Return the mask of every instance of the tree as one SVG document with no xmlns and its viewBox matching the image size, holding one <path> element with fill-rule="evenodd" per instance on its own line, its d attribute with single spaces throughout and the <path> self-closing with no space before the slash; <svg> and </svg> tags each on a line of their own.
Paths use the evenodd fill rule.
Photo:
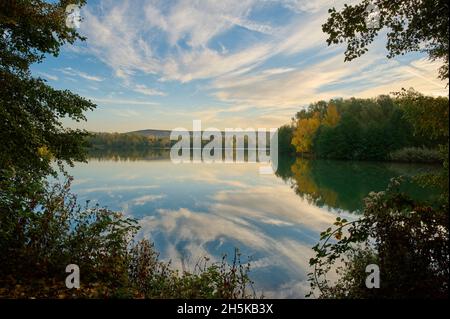
<svg viewBox="0 0 450 319">
<path fill-rule="evenodd" d="M 412 124 L 416 134 L 432 140 L 440 140 L 443 142 L 448 141 L 449 133 L 449 101 L 447 97 L 436 97 L 426 96 L 412 89 L 404 90 L 396 94 L 396 102 L 400 106 L 404 113 L 404 117 Z"/>
<path fill-rule="evenodd" d="M 311 151 L 314 137 L 316 132 L 319 127 L 321 122 L 319 113 L 317 112 L 310 118 L 306 118 L 298 120 L 296 129 L 295 129 L 292 141 L 292 144 L 296 147 L 296 151 L 300 153 L 307 153 Z"/>
<path fill-rule="evenodd" d="M 421 177 L 422 182 L 427 185 L 431 185 L 439 188 L 442 192 L 442 199 L 448 203 L 449 187 L 449 154 L 449 99 L 446 97 L 438 97 L 436 98 L 425 96 L 411 89 L 402 91 L 397 94 L 397 102 L 403 110 L 405 118 L 409 121 L 417 135 L 424 137 L 432 141 L 437 141 L 439 149 L 441 153 L 443 164 L 440 174 L 426 175 Z"/>
<path fill-rule="evenodd" d="M 292 125 L 282 125 L 278 130 L 278 142 L 279 146 L 278 148 L 280 153 L 289 154 L 291 154 L 295 152 L 295 150 L 291 142 L 292 141 L 294 128 Z"/>
<path fill-rule="evenodd" d="M 387 42 L 388 58 L 390 58 L 410 52 L 418 51 L 427 53 L 430 59 L 442 61 L 442 65 L 439 72 L 441 80 L 449 79 L 449 48 L 448 44 L 449 34 L 448 1 L 444 0 L 425 0 L 421 1 L 409 0 L 396 1 L 388 0 L 364 0 L 356 5 L 345 5 L 342 10 L 338 11 L 334 8 L 329 9 L 329 17 L 326 23 L 322 25 L 322 30 L 329 35 L 327 41 L 328 45 L 340 43 L 346 43 L 345 61 L 350 61 L 362 55 L 368 51 L 367 46 L 372 42 L 382 29 L 387 28 Z M 371 9 L 376 14 L 377 24 L 371 26 L 367 23 Z"/>
<path fill-rule="evenodd" d="M 334 100 L 312 104 L 300 113 L 297 123 L 305 126 L 303 129 L 296 127 L 297 136 L 294 142 L 303 150 L 305 146 L 317 157 L 324 158 L 370 160 L 391 160 L 391 153 L 406 148 L 410 150 L 406 153 L 396 152 L 396 160 L 401 160 L 401 155 L 409 153 L 415 149 L 420 149 L 418 155 L 434 155 L 439 145 L 445 143 L 445 135 L 435 139 L 415 131 L 409 115 L 412 111 L 401 105 L 406 104 L 406 99 L 395 96 L 382 95 L 375 98 L 365 99 L 358 99 L 354 98 Z M 440 117 L 445 120 L 449 114 L 445 112 L 447 98 L 423 96 L 422 107 L 418 109 L 415 116 L 422 125 L 429 121 L 441 126 L 433 128 L 431 132 L 439 129 L 441 135 L 446 128 L 443 123 L 435 122 Z M 307 129 L 311 123 L 310 119 L 315 117 L 320 120 L 319 128 L 306 134 Z M 416 156 L 417 161 L 437 161 L 435 156 L 427 157 Z M 317 109 L 319 103 L 327 106 L 319 113 Z M 302 144 L 299 138 L 306 138 Z M 420 152 L 425 148 L 427 152 Z"/>
<path fill-rule="evenodd" d="M 71 164 L 73 160 L 83 160 L 84 137 L 87 132 L 62 128 L 61 119 L 65 117 L 78 121 L 85 119 L 82 112 L 95 108 L 94 104 L 68 91 L 61 91 L 51 88 L 41 79 L 32 77 L 29 68 L 32 63 L 41 62 L 46 54 L 58 55 L 60 46 L 83 38 L 74 30 L 65 25 L 65 8 L 68 3 L 81 4 L 85 1 L 61 1 L 54 3 L 42 1 L 12 1 L 1 1 L 0 20 L 0 95 L 0 176 L 1 195 L 0 202 L 2 233 L 2 248 L 14 247 L 18 235 L 27 224 L 24 208 L 36 194 L 43 191 L 44 176 L 55 172 L 51 165 L 51 160 L 65 161 Z"/>
<path fill-rule="evenodd" d="M 58 55 L 60 47 L 65 43 L 72 43 L 83 38 L 73 29 L 65 25 L 65 7 L 69 4 L 83 5 L 85 0 L 49 2 L 32 0 L 22 1 L 1 1 L 0 20 L 0 54 L 0 137 L 2 141 L 0 148 L 0 168 L 3 174 L 5 170 L 12 171 L 16 174 L 22 171 L 35 174 L 35 178 L 41 177 L 52 171 L 48 154 L 54 159 L 69 162 L 83 158 L 84 137 L 87 132 L 62 128 L 61 119 L 65 117 L 78 121 L 85 119 L 83 112 L 94 109 L 94 104 L 67 90 L 61 91 L 50 88 L 43 79 L 31 77 L 29 68 L 31 64 L 41 62 L 46 54 Z M 44 153 L 37 151 L 44 148 L 48 151 Z"/>
<path fill-rule="evenodd" d="M 302 119 L 311 118 L 315 113 L 319 115 L 320 119 L 321 118 L 326 114 L 327 110 L 328 103 L 325 101 L 317 101 L 319 102 L 312 103 L 305 109 L 300 110 L 302 111 L 297 112 L 295 118 L 298 120 Z"/>
<path fill-rule="evenodd" d="M 332 127 L 336 126 L 339 122 L 340 120 L 340 116 L 337 109 L 336 105 L 332 104 L 329 104 L 327 108 L 327 112 L 323 121 L 323 124 L 327 126 Z"/>
<path fill-rule="evenodd" d="M 84 39 L 74 30 L 65 25 L 65 9 L 68 4 L 84 5 L 83 0 L 49 2 L 36 0 L 10 0 L 0 2 L 0 80 L 0 155 L 0 256 L 10 256 L 24 245 L 30 244 L 25 232 L 31 228 L 36 216 L 31 213 L 38 205 L 38 198 L 43 199 L 47 174 L 57 174 L 51 165 L 52 161 L 72 163 L 73 160 L 84 160 L 85 131 L 64 128 L 61 121 L 64 117 L 77 121 L 85 119 L 83 112 L 94 109 L 95 105 L 79 96 L 66 90 L 60 91 L 52 88 L 39 78 L 33 78 L 29 69 L 31 64 L 41 62 L 46 54 L 57 56 L 62 45 Z"/>
<path fill-rule="evenodd" d="M 339 146 L 340 145 L 345 142 L 340 134 L 338 134 L 336 129 L 331 127 L 325 126 L 321 126 L 317 132 L 314 141 L 314 152 L 318 157 L 325 158 L 339 158 L 341 154 Z"/>
</svg>

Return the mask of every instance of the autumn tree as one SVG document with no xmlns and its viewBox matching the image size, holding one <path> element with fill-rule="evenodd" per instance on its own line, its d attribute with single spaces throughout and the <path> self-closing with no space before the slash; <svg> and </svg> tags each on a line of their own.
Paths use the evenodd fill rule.
<svg viewBox="0 0 450 319">
<path fill-rule="evenodd" d="M 316 111 L 311 118 L 302 118 L 297 121 L 297 126 L 294 132 L 293 136 L 292 143 L 295 147 L 298 153 L 306 153 L 310 152 L 313 144 L 313 139 L 317 130 L 321 123 L 320 114 Z"/>
<path fill-rule="evenodd" d="M 327 112 L 323 121 L 323 124 L 330 127 L 334 127 L 335 126 L 339 123 L 340 119 L 340 115 L 335 104 L 329 104 L 327 108 Z"/>
</svg>

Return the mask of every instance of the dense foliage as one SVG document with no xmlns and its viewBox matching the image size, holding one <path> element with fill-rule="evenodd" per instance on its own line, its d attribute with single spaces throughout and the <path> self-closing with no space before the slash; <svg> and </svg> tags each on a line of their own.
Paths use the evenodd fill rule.
<svg viewBox="0 0 450 319">
<path fill-rule="evenodd" d="M 338 99 L 327 102 L 321 101 L 313 104 L 296 114 L 296 126 L 292 136 L 292 142 L 298 153 L 311 155 L 322 158 L 369 160 L 390 160 L 394 159 L 403 160 L 398 152 L 393 158 L 390 154 L 404 148 L 419 147 L 425 147 L 435 151 L 445 138 L 441 137 L 431 139 L 424 136 L 423 131 L 414 130 L 409 113 L 414 112 L 422 112 L 431 117 L 430 113 L 448 116 L 448 98 L 440 97 L 436 98 L 423 96 L 417 92 L 411 90 L 392 98 L 388 96 L 380 96 L 374 99 Z M 435 152 L 429 153 L 423 152 L 422 155 L 433 155 L 429 158 L 424 158 L 417 156 L 416 159 L 428 162 L 435 160 L 439 162 L 443 160 L 435 157 Z M 421 101 L 413 103 L 414 96 Z M 436 106 L 431 111 L 432 105 Z"/>
<path fill-rule="evenodd" d="M 279 145 L 278 149 L 279 153 L 284 154 L 288 154 L 290 155 L 295 154 L 295 149 L 291 142 L 294 130 L 294 126 L 292 125 L 282 125 L 278 130 L 278 143 Z"/>
<path fill-rule="evenodd" d="M 236 251 L 231 262 L 226 255 L 220 262 L 210 262 L 206 258 L 190 269 L 180 272 L 173 270 L 169 262 L 160 261 L 153 244 L 144 239 L 136 242 L 134 236 L 139 228 L 137 221 L 105 208 L 87 203 L 83 205 L 78 204 L 75 195 L 70 192 L 70 176 L 66 182 L 62 184 L 57 183 L 34 195 L 23 209 L 23 213 L 27 218 L 22 218 L 19 224 L 11 225 L 22 229 L 14 238 L 1 238 L 2 243 L 6 241 L 13 245 L 2 252 L 0 263 L 1 274 L 0 281 L 0 297 L 31 298 L 70 298 L 74 297 L 93 298 L 242 298 L 254 296 L 248 273 L 250 265 L 241 263 L 240 254 Z M 81 289 L 68 290 L 65 286 L 65 267 L 70 264 L 77 264 L 80 269 Z M 1 235 L 5 236 L 5 228 L 2 224 Z"/>
<path fill-rule="evenodd" d="M 362 217 L 349 222 L 338 217 L 334 225 L 321 233 L 321 241 L 313 248 L 317 255 L 309 261 L 314 270 L 309 276 L 311 292 L 325 298 L 448 298 L 449 259 L 448 198 L 449 102 L 448 97 L 427 97 L 412 90 L 397 93 L 394 103 L 399 108 L 395 117 L 384 115 L 384 119 L 394 118 L 393 122 L 383 120 L 386 130 L 390 130 L 390 125 L 401 119 L 397 132 L 405 135 L 386 140 L 392 142 L 384 145 L 391 152 L 390 156 L 403 158 L 407 154 L 430 156 L 429 152 L 404 148 L 409 146 L 424 146 L 439 150 L 442 166 L 439 173 L 420 176 L 415 179 L 424 185 L 432 185 L 440 191 L 441 198 L 432 204 L 413 201 L 398 189 L 400 180 L 394 178 L 386 191 L 369 194 L 365 201 Z M 441 60 L 440 79 L 448 81 L 448 40 L 449 36 L 448 15 L 448 3 L 444 1 L 410 1 L 365 0 L 350 6 L 346 4 L 340 13 L 334 8 L 329 10 L 330 16 L 322 29 L 329 35 L 328 44 L 347 42 L 345 60 L 351 60 L 365 53 L 369 45 L 382 28 L 388 28 L 387 39 L 387 48 L 391 57 L 413 51 L 425 51 L 432 60 Z M 376 139 L 384 144 L 386 138 L 376 125 L 364 127 L 353 113 L 342 117 L 342 123 L 347 123 L 340 133 L 352 131 L 361 133 L 373 147 L 369 154 L 386 156 L 377 145 Z M 366 285 L 366 267 L 370 264 L 376 264 L 380 270 L 380 287 L 369 289 Z M 349 144 L 358 148 L 362 140 L 355 134 L 348 134 Z M 374 10 L 378 24 L 369 27 L 367 20 Z M 317 138 L 315 148 L 320 152 L 325 140 Z M 335 269 L 338 278 L 333 281 L 326 278 Z M 396 143 L 397 148 L 403 147 L 400 151 L 390 147 Z M 423 138 L 422 142 L 415 138 Z"/>
<path fill-rule="evenodd" d="M 441 194 L 440 199 L 432 203 L 414 201 L 399 190 L 400 180 L 393 180 L 386 191 L 376 193 L 372 192 L 366 198 L 362 217 L 350 222 L 337 217 L 335 224 L 321 234 L 321 242 L 314 246 L 316 256 L 309 261 L 314 270 L 309 276 L 312 290 L 311 294 L 318 293 L 321 298 L 442 298 L 448 297 L 449 260 L 448 197 L 448 145 L 449 141 L 448 118 L 448 99 L 426 97 L 413 91 L 403 91 L 398 96 L 398 101 L 414 132 L 433 142 L 438 143 L 443 163 L 439 172 L 415 177 L 418 182 L 436 187 Z M 381 287 L 376 289 L 367 289 L 365 281 L 367 274 L 365 270 L 368 264 L 376 264 L 380 269 Z M 333 270 L 337 271 L 337 282 L 331 282 L 326 277 Z"/>
<path fill-rule="evenodd" d="M 33 210 L 40 203 L 52 204 L 48 201 L 38 202 L 35 198 L 43 198 L 46 191 L 45 179 L 50 174 L 57 174 L 51 164 L 53 160 L 61 165 L 64 161 L 70 164 L 75 160 L 83 160 L 84 137 L 87 132 L 63 128 L 61 121 L 64 117 L 77 121 L 84 119 L 83 112 L 93 109 L 95 105 L 77 95 L 67 91 L 56 90 L 50 87 L 41 79 L 32 77 L 29 68 L 32 63 L 41 62 L 46 54 L 58 55 L 60 46 L 66 43 L 71 43 L 82 38 L 76 31 L 66 27 L 64 10 L 69 1 L 49 3 L 45 1 L 33 1 L 2 1 L 0 13 L 0 94 L 0 189 L 0 261 L 2 277 L 13 274 L 6 271 L 8 263 L 12 263 L 19 267 L 28 265 L 28 250 L 34 245 L 32 231 L 41 216 L 46 216 L 45 210 L 50 207 L 43 207 L 41 215 L 34 214 Z M 82 5 L 84 1 L 71 1 Z M 47 253 L 41 250 L 42 256 Z"/>
<path fill-rule="evenodd" d="M 84 112 L 93 109 L 95 105 L 70 91 L 53 89 L 41 79 L 32 77 L 29 68 L 32 63 L 41 62 L 46 54 L 57 56 L 62 45 L 84 39 L 75 31 L 65 25 L 65 9 L 68 4 L 85 4 L 83 0 L 42 1 L 38 0 L 0 1 L 0 107 L 0 298 L 125 297 L 192 298 L 225 298 L 250 297 L 247 286 L 250 282 L 247 275 L 249 266 L 241 264 L 238 252 L 230 265 L 226 258 L 217 263 L 204 262 L 191 271 L 178 272 L 170 268 L 170 264 L 160 261 L 154 247 L 147 241 L 134 242 L 134 236 L 139 227 L 136 221 L 102 207 L 78 204 L 75 195 L 70 193 L 70 176 L 66 183 L 50 185 L 48 181 L 51 176 L 65 176 L 63 164 L 84 160 L 88 132 L 63 128 L 62 118 L 78 121 L 85 120 Z M 65 287 L 66 267 L 71 263 L 80 267 L 82 289 L 70 290 Z M 140 142 L 140 138 L 125 136 L 124 138 Z"/>
<path fill-rule="evenodd" d="M 61 118 L 68 118 L 76 121 L 85 120 L 83 112 L 94 109 L 95 105 L 77 95 L 67 91 L 56 90 L 50 87 L 41 79 L 32 77 L 29 70 L 30 63 L 41 62 L 45 54 L 58 55 L 60 46 L 66 43 L 72 43 L 82 37 L 74 30 L 66 27 L 64 9 L 69 1 L 50 3 L 43 1 L 2 1 L 0 13 L 0 80 L 0 138 L 2 142 L 0 146 L 0 166 L 1 174 L 14 174 L 17 179 L 25 179 L 33 175 L 33 179 L 37 180 L 51 172 L 50 160 L 53 159 L 70 162 L 83 159 L 82 150 L 85 145 L 83 137 L 87 132 L 63 128 Z M 71 1 L 73 3 L 82 3 L 85 1 Z M 25 176 L 20 172 L 26 172 Z"/>
<path fill-rule="evenodd" d="M 366 199 L 363 215 L 360 219 L 350 222 L 338 217 L 334 225 L 321 234 L 321 242 L 313 247 L 317 255 L 309 261 L 314 270 L 309 276 L 313 295 L 318 293 L 320 298 L 448 298 L 449 259 L 448 205 L 444 204 L 436 206 L 417 202 L 412 200 L 398 190 L 399 180 L 393 180 L 387 191 L 370 193 Z M 365 282 L 367 276 L 366 265 L 375 264 L 380 268 L 380 288 L 367 289 Z M 338 275 L 336 282 L 327 278 L 334 270 Z"/>
</svg>

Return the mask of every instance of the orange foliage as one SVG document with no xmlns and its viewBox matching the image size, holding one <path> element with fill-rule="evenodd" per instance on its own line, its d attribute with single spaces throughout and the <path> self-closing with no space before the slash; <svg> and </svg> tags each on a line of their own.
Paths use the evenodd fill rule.
<svg viewBox="0 0 450 319">
<path fill-rule="evenodd" d="M 315 112 L 312 118 L 301 119 L 297 122 L 297 126 L 294 132 L 293 136 L 292 143 L 296 148 L 297 152 L 302 153 L 306 152 L 310 152 L 312 145 L 313 138 L 315 134 L 321 123 L 319 112 Z"/>
<path fill-rule="evenodd" d="M 332 104 L 329 104 L 327 108 L 327 113 L 323 121 L 323 124 L 328 126 L 333 127 L 337 125 L 340 120 L 340 116 L 338 111 L 336 105 Z"/>
</svg>

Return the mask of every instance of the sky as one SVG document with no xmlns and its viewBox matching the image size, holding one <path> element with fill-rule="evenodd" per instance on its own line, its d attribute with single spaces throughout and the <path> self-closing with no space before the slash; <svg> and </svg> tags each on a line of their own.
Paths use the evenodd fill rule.
<svg viewBox="0 0 450 319">
<path fill-rule="evenodd" d="M 78 33 L 86 37 L 86 41 L 64 46 L 58 57 L 48 56 L 43 63 L 32 66 L 33 74 L 47 80 L 48 84 L 58 89 L 68 89 L 93 101 L 98 108 L 86 114 L 87 122 L 75 123 L 65 120 L 66 126 L 86 129 L 90 131 L 125 132 L 143 129 L 169 129 L 181 128 L 192 129 L 192 120 L 202 120 L 202 128 L 275 128 L 288 123 L 295 113 L 309 104 L 320 100 L 355 97 L 368 98 L 412 87 L 427 95 L 449 95 L 444 83 L 437 79 L 439 62 L 430 62 L 424 54 L 412 53 L 392 59 L 386 59 L 385 38 L 382 34 L 369 48 L 369 52 L 360 58 L 344 63 L 344 45 L 326 46 L 326 36 L 321 29 L 331 7 L 339 8 L 355 0 L 338 1 L 322 0 L 315 1 L 295 0 L 190 0 L 103 0 L 89 1 L 81 10 L 82 20 Z"/>
</svg>

